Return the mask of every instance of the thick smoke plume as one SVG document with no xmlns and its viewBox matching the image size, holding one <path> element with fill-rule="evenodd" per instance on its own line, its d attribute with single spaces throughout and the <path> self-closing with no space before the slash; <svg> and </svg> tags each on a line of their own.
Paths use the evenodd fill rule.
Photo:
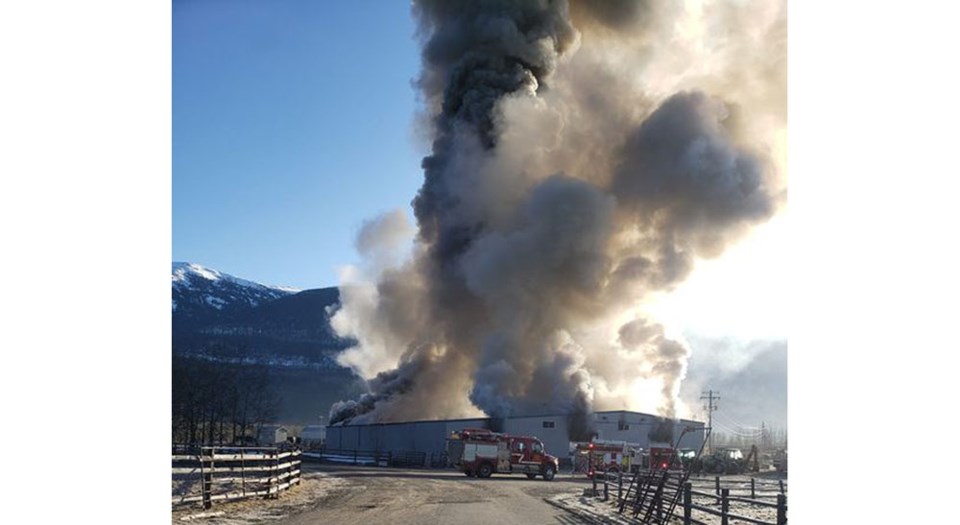
<svg viewBox="0 0 960 525">
<path fill-rule="evenodd" d="M 645 313 L 643 305 L 685 280 L 699 258 L 714 257 L 775 213 L 785 198 L 781 154 L 785 123 L 785 10 L 782 4 L 538 0 L 417 0 L 413 7 L 423 48 L 423 70 L 418 83 L 431 124 L 432 151 L 423 161 L 424 183 L 412 204 L 418 225 L 411 253 L 395 257 L 410 229 L 399 212 L 366 224 L 357 245 L 369 263 L 344 274 L 342 307 L 332 319 L 337 332 L 359 342 L 338 358 L 368 380 L 370 392 L 359 400 L 342 402 L 333 407 L 330 423 L 487 415 L 497 418 L 523 414 L 568 413 L 578 422 L 593 409 L 620 408 L 656 411 L 668 417 L 679 416 L 678 394 L 690 350 Z"/>
</svg>

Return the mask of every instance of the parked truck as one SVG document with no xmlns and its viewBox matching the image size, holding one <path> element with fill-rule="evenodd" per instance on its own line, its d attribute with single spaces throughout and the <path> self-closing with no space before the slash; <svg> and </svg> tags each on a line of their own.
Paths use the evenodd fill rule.
<svg viewBox="0 0 960 525">
<path fill-rule="evenodd" d="M 532 479 L 539 475 L 548 481 L 553 479 L 558 470 L 558 458 L 547 453 L 542 443 L 538 438 L 529 436 L 517 436 L 495 432 L 485 429 L 475 429 L 470 428 L 452 433 L 447 442 L 447 453 L 450 463 L 470 477 L 488 478 L 495 473 L 511 474 L 521 473 Z"/>
<path fill-rule="evenodd" d="M 589 442 L 572 442 L 571 446 L 574 457 L 574 471 L 585 473 L 589 479 L 597 473 L 613 473 L 622 471 L 629 472 L 637 467 L 636 462 L 641 450 L 639 444 L 622 441 L 612 441 L 596 439 Z"/>
<path fill-rule="evenodd" d="M 643 464 L 644 468 L 651 470 L 679 470 L 683 469 L 683 463 L 678 450 L 669 443 L 652 443 L 648 449 L 644 451 Z"/>
</svg>

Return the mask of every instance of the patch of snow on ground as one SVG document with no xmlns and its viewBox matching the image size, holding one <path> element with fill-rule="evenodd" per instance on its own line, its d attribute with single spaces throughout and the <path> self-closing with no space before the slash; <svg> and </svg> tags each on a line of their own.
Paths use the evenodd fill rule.
<svg viewBox="0 0 960 525">
<path fill-rule="evenodd" d="M 613 485 L 609 501 L 605 502 L 600 498 L 585 495 L 586 492 L 562 494 L 545 499 L 546 502 L 593 522 L 599 523 L 628 524 L 636 523 L 631 520 L 632 514 L 628 507 L 621 516 L 616 501 L 616 486 Z M 736 501 L 729 501 L 729 513 L 771 523 L 777 523 L 777 508 Z M 721 477 L 722 487 L 730 488 L 730 497 L 749 498 L 749 478 L 742 476 L 733 476 L 729 478 Z M 761 501 L 775 503 L 777 490 L 770 480 L 758 480 L 756 493 Z M 717 498 L 693 494 L 693 504 L 720 511 L 720 505 Z M 709 525 L 719 525 L 722 518 L 693 508 L 692 517 Z M 714 490 L 711 482 L 703 479 L 691 479 L 694 491 L 710 492 Z M 674 515 L 682 518 L 683 514 L 682 498 L 674 511 Z M 598 484 L 598 490 L 602 495 L 602 484 Z"/>
<path fill-rule="evenodd" d="M 172 524 L 180 524 L 190 522 L 214 525 L 245 525 L 268 522 L 275 522 L 321 504 L 324 499 L 345 488 L 348 481 L 319 472 L 303 472 L 300 483 L 283 492 L 275 499 L 256 497 L 226 503 L 216 502 L 210 510 L 204 511 L 199 503 L 188 507 L 174 508 L 172 512 Z"/>
</svg>

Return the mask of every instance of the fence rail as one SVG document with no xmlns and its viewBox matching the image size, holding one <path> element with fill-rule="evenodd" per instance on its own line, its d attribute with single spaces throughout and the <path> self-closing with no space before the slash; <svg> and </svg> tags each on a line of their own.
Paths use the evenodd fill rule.
<svg viewBox="0 0 960 525">
<path fill-rule="evenodd" d="M 678 512 L 682 512 L 681 522 L 686 525 L 706 523 L 694 517 L 694 511 L 720 517 L 722 525 L 727 525 L 732 522 L 744 522 L 759 525 L 786 525 L 787 500 L 783 482 L 778 483 L 781 492 L 773 495 L 756 493 L 757 480 L 751 478 L 749 488 L 738 486 L 734 488 L 745 491 L 749 490 L 750 494 L 731 495 L 731 487 L 721 487 L 720 477 L 713 478 L 716 493 L 694 490 L 692 481 L 684 479 L 679 473 L 639 472 L 633 475 L 616 473 L 594 476 L 592 494 L 606 501 L 612 500 L 621 513 L 627 508 L 633 508 L 634 520 L 642 512 L 654 521 L 641 520 L 642 523 L 668 523 L 674 516 L 671 501 L 676 502 Z M 776 509 L 776 523 L 730 511 L 730 502 L 738 502 L 753 506 Z M 637 492 L 631 490 L 643 477 L 658 478 L 659 483 L 650 484 L 647 478 L 647 493 L 638 497 Z M 692 501 L 694 495 L 714 499 L 719 508 L 696 504 Z M 761 500 L 756 498 L 774 496 L 777 503 Z"/>
<path fill-rule="evenodd" d="M 197 447 L 189 454 L 185 448 L 175 449 L 172 458 L 172 469 L 174 489 L 173 506 L 201 502 L 204 508 L 210 508 L 213 502 L 261 496 L 278 497 L 281 492 L 292 486 L 301 484 L 301 452 L 297 450 L 283 450 L 272 447 Z"/>
</svg>

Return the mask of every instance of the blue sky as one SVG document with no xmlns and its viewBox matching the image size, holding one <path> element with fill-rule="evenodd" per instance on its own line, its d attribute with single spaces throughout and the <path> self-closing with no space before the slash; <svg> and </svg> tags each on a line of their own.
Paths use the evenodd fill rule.
<svg viewBox="0 0 960 525">
<path fill-rule="evenodd" d="M 305 0 L 174 0 L 173 5 L 173 259 L 200 263 L 242 277 L 266 283 L 309 288 L 337 284 L 337 267 L 357 260 L 352 241 L 362 222 L 382 212 L 408 206 L 421 182 L 420 160 L 426 150 L 414 129 L 418 98 L 412 84 L 419 70 L 419 54 L 409 3 L 372 1 L 320 2 Z"/>
</svg>

